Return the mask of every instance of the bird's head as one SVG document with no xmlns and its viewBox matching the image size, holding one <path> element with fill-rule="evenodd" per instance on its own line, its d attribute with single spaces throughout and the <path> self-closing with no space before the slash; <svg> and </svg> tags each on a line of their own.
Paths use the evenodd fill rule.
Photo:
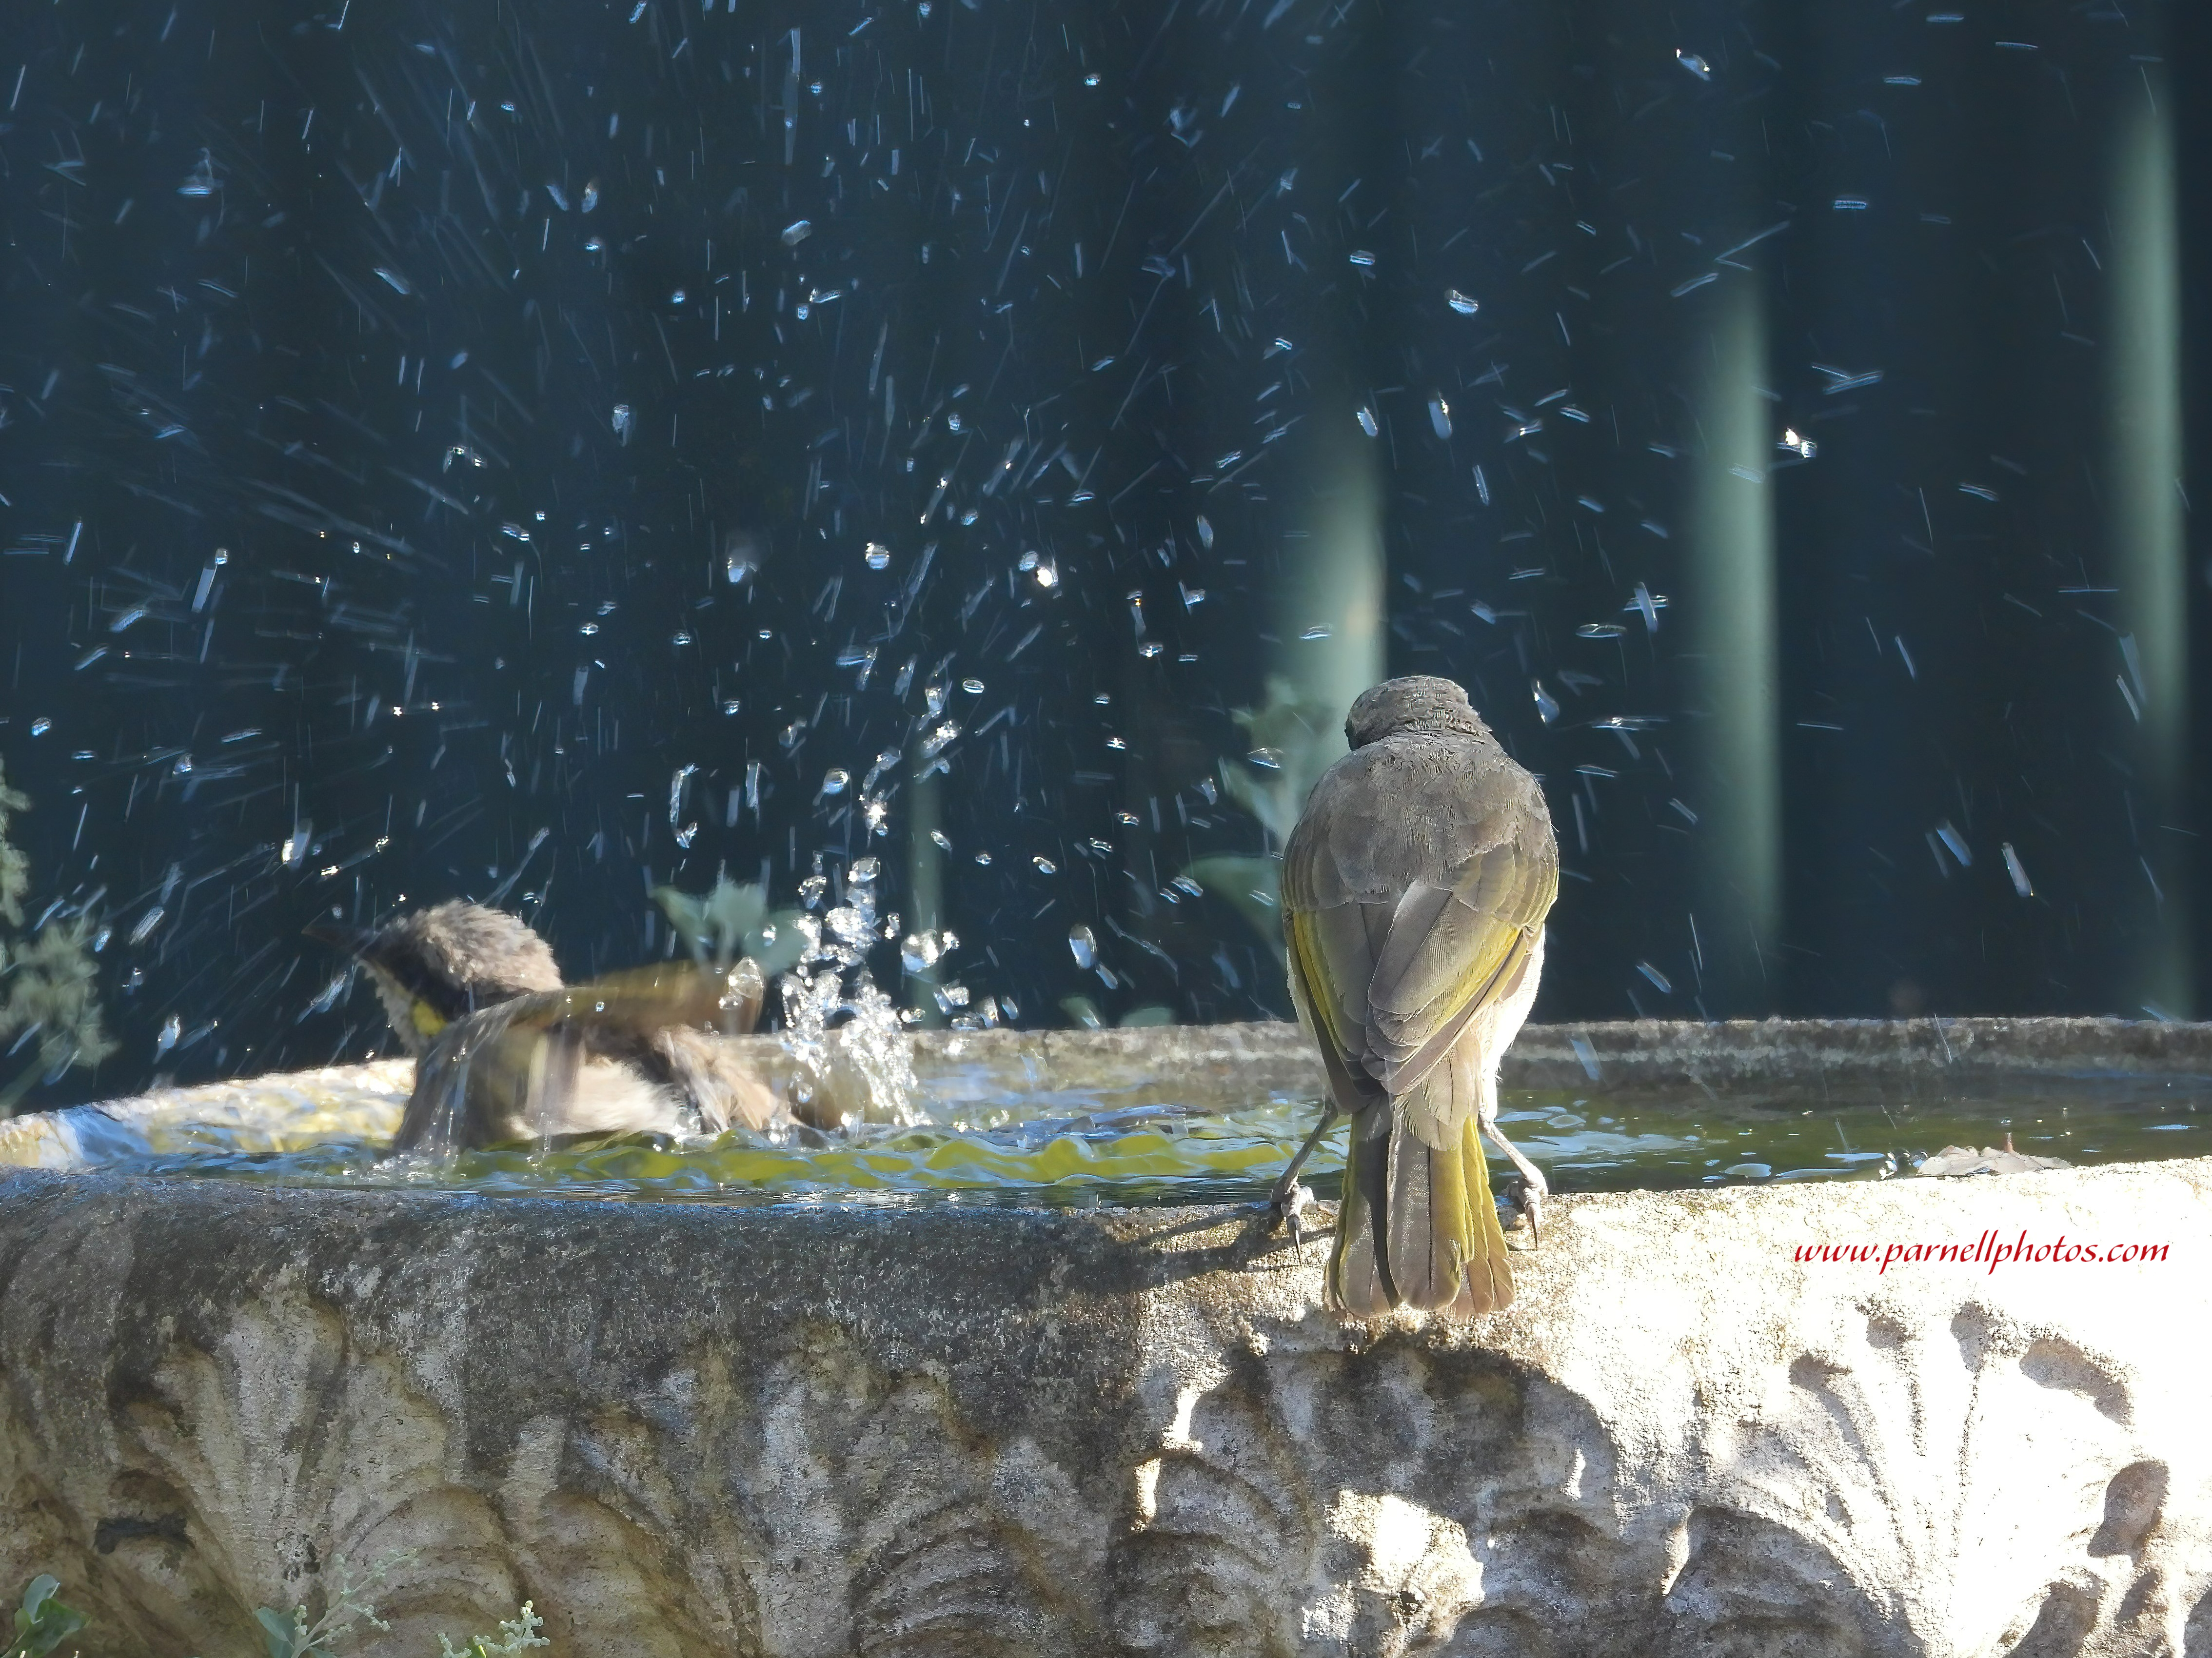
<svg viewBox="0 0 2212 1658">
<path fill-rule="evenodd" d="M 1439 677 L 1413 676 L 1387 680 L 1362 693 L 1352 703 L 1346 721 L 1346 738 L 1354 750 L 1399 732 L 1450 733 L 1487 738 L 1490 731 L 1470 704 L 1465 690 L 1455 682 Z"/>
<path fill-rule="evenodd" d="M 410 1053 L 421 1056 L 448 1023 L 476 1010 L 529 993 L 562 989 L 563 984 L 549 945 L 518 917 L 480 905 L 456 901 L 402 916 L 378 929 L 365 930 L 318 924 L 307 929 L 308 935 L 349 951 L 369 972 L 396 1033 Z"/>
</svg>

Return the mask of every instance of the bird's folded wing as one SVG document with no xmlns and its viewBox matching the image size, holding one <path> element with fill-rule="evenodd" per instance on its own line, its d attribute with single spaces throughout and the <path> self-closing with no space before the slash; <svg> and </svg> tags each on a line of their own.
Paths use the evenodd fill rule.
<svg viewBox="0 0 2212 1658">
<path fill-rule="evenodd" d="M 1322 910 L 1286 911 L 1284 916 L 1293 1000 L 1319 1046 L 1337 1108 L 1348 1114 L 1385 1098 L 1382 1086 L 1365 1069 L 1365 984 L 1371 975 L 1373 957 L 1361 911 L 1370 908 L 1388 912 L 1386 907 L 1346 904 Z"/>
<path fill-rule="evenodd" d="M 1533 934 L 1459 905 L 1449 891 L 1416 885 L 1397 906 L 1352 903 L 1285 915 L 1294 990 L 1333 1074 L 1340 1064 L 1351 1073 L 1347 1086 L 1335 1087 L 1341 1108 L 1353 1110 L 1373 1087 L 1393 1096 L 1411 1091 L 1458 1038 L 1468 1020 L 1510 987 L 1528 957 Z"/>
<path fill-rule="evenodd" d="M 519 998 L 517 1022 L 534 1026 L 571 1022 L 588 1029 L 644 1035 L 669 1025 L 714 1026 L 727 1021 L 747 1029 L 757 1017 L 763 990 L 759 968 L 748 958 L 726 973 L 691 963 L 665 963 L 618 971 L 584 984 Z"/>
<path fill-rule="evenodd" d="M 1398 904 L 1367 987 L 1368 1049 L 1392 1095 L 1407 1092 L 1444 1056 L 1474 1017 L 1516 984 L 1557 889 L 1556 858 L 1548 843 L 1515 837 L 1504 840 L 1469 860 L 1449 887 L 1418 880 L 1409 884 Z"/>
<path fill-rule="evenodd" d="M 1470 859 L 1450 887 L 1413 880 L 1395 905 L 1352 902 L 1285 914 L 1292 969 L 1342 1108 L 1352 1110 L 1374 1084 L 1392 1097 L 1410 1095 L 1459 1040 L 1474 1017 L 1516 987 L 1556 889 L 1556 857 L 1547 841 L 1529 841 L 1509 838 Z M 1449 1145 L 1460 1121 L 1428 1121 L 1425 1114 L 1414 1129 L 1431 1146 Z"/>
<path fill-rule="evenodd" d="M 417 1066 L 417 1080 L 394 1148 L 480 1146 L 549 1133 L 667 1131 L 679 1126 L 668 1083 L 700 1102 L 710 1131 L 773 1114 L 774 1097 L 755 1080 L 739 1087 L 716 1074 L 717 1058 L 703 1045 L 682 1045 L 681 1036 L 707 1027 L 744 1032 L 756 1019 L 765 987 L 757 963 L 744 960 L 726 971 L 689 963 L 665 963 L 620 971 L 580 986 L 522 994 L 451 1023 Z M 706 1057 L 686 1067 L 672 1062 L 679 1045 L 686 1060 L 696 1050 Z"/>
<path fill-rule="evenodd" d="M 550 1101 L 563 1100 L 573 1091 L 583 1057 L 581 1045 L 561 1026 L 518 1020 L 521 1002 L 537 999 L 534 995 L 483 1009 L 448 1025 L 417 1063 L 414 1088 L 393 1148 L 397 1151 L 426 1149 L 442 1153 L 512 1141 L 530 1136 Z"/>
</svg>

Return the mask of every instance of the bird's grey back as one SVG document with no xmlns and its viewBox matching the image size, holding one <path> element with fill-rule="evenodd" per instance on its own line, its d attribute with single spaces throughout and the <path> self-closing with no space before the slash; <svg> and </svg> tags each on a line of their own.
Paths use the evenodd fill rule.
<svg viewBox="0 0 2212 1658">
<path fill-rule="evenodd" d="M 1401 732 L 1368 743 L 1337 761 L 1316 784 L 1285 853 L 1282 887 L 1285 902 L 1291 909 L 1310 911 L 1347 902 L 1391 902 L 1415 881 L 1450 888 L 1474 858 L 1512 841 L 1533 861 L 1556 863 L 1556 846 L 1540 785 L 1491 738 L 1452 732 Z"/>
</svg>

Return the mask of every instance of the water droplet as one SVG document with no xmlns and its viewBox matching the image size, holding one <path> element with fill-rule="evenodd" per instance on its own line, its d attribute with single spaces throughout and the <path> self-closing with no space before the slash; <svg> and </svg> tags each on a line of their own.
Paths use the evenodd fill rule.
<svg viewBox="0 0 2212 1658">
<path fill-rule="evenodd" d="M 1056 874 L 1058 866 L 1054 861 L 1041 855 L 1032 857 L 1032 863 L 1040 873 L 1048 876 Z"/>
<path fill-rule="evenodd" d="M 1079 924 L 1071 927 L 1068 935 L 1069 946 L 1078 969 L 1088 971 L 1097 964 L 1097 957 L 1095 935 L 1089 926 Z"/>
<path fill-rule="evenodd" d="M 1480 308 L 1479 301 L 1455 288 L 1448 288 L 1446 294 L 1447 303 L 1454 312 L 1462 315 L 1472 315 L 1476 313 Z"/>
<path fill-rule="evenodd" d="M 1440 393 L 1432 395 L 1428 401 L 1428 409 L 1433 430 L 1440 439 L 1449 439 L 1453 432 L 1449 405 Z"/>
<path fill-rule="evenodd" d="M 1379 427 L 1372 410 L 1364 404 L 1356 410 L 1355 417 L 1363 433 L 1372 440 L 1379 435 Z"/>
<path fill-rule="evenodd" d="M 870 569 L 881 570 L 888 567 L 891 556 L 889 549 L 879 544 L 871 542 L 866 545 L 865 562 Z"/>
<path fill-rule="evenodd" d="M 760 547 L 757 540 L 746 531 L 732 531 L 725 537 L 723 547 L 727 582 L 736 584 L 750 580 L 758 571 L 761 562 Z"/>
<path fill-rule="evenodd" d="M 810 221 L 802 218 L 787 226 L 781 234 L 781 239 L 784 245 L 794 247 L 812 234 L 814 229 Z"/>
</svg>

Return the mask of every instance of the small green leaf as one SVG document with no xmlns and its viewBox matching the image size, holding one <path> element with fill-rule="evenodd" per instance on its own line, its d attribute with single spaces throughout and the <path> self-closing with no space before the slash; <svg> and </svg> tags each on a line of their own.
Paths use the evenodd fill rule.
<svg viewBox="0 0 2212 1658">
<path fill-rule="evenodd" d="M 27 1588 L 21 1607 L 15 1612 L 15 1640 L 9 1652 L 22 1658 L 43 1658 L 62 1642 L 87 1625 L 85 1614 L 54 1598 L 59 1588 L 58 1581 L 50 1575 L 40 1575 Z"/>
<path fill-rule="evenodd" d="M 300 1658 L 297 1649 L 297 1625 L 295 1618 L 267 1607 L 256 1610 L 255 1618 L 264 1629 L 269 1658 Z"/>
</svg>

